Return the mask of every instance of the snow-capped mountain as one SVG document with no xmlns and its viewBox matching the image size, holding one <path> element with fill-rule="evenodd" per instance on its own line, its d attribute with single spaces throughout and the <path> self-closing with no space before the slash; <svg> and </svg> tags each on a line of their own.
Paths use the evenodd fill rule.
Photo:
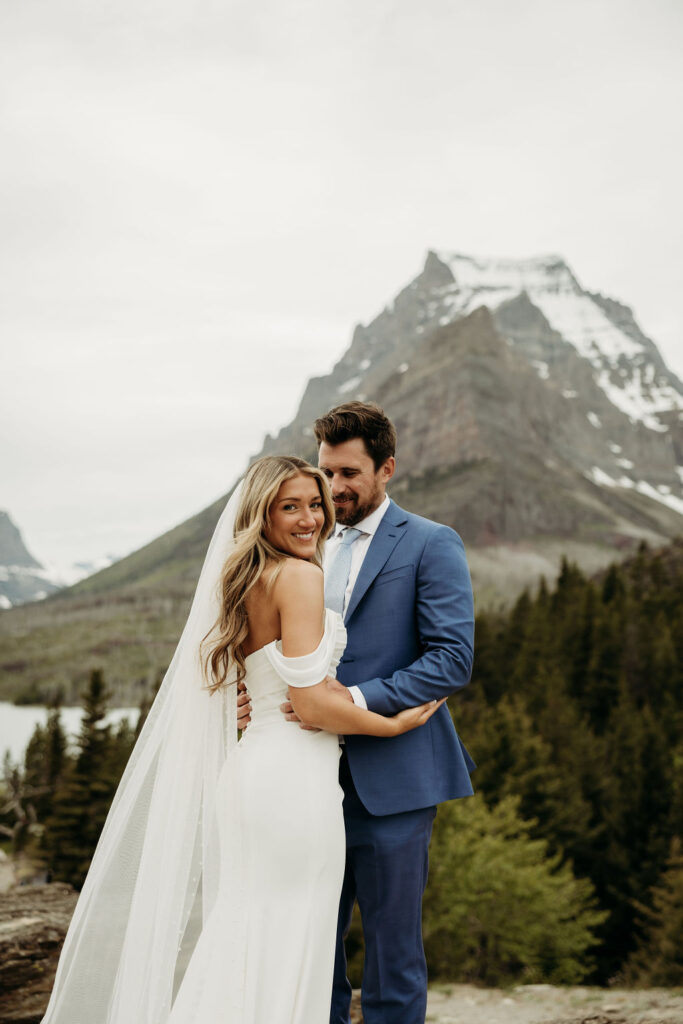
<svg viewBox="0 0 683 1024">
<path fill-rule="evenodd" d="M 267 436 L 260 454 L 293 452 L 316 460 L 312 421 L 332 406 L 353 398 L 379 401 L 397 425 L 399 439 L 397 470 L 389 492 L 404 507 L 455 527 L 465 539 L 480 599 L 498 601 L 504 591 L 509 596 L 542 575 L 552 576 L 564 552 L 591 571 L 644 541 L 657 545 L 681 533 L 683 506 L 683 385 L 667 367 L 654 342 L 643 334 L 627 305 L 582 288 L 576 276 L 558 255 L 522 260 L 477 259 L 459 254 L 429 252 L 421 271 L 371 322 L 356 326 L 349 346 L 330 374 L 309 380 L 295 418 L 274 437 Z M 180 528 L 179 540 L 146 549 L 143 572 L 137 552 L 120 561 L 115 573 L 99 572 L 97 589 L 114 586 L 130 572 L 137 582 L 148 572 L 154 578 L 158 558 L 166 562 L 176 542 L 179 564 L 185 564 L 189 530 L 199 562 L 223 504 L 220 500 Z"/>
<path fill-rule="evenodd" d="M 584 289 L 561 256 L 520 260 L 478 259 L 457 253 L 429 252 L 422 270 L 370 323 L 356 327 L 351 344 L 329 376 L 310 380 L 295 420 L 274 438 L 267 438 L 263 451 L 304 451 L 313 456 L 312 420 L 331 405 L 354 398 L 379 400 L 399 429 L 399 462 L 392 493 L 406 506 L 454 525 L 471 545 L 487 545 L 556 539 L 561 545 L 570 539 L 593 548 L 626 549 L 640 538 L 657 543 L 681 531 L 683 507 L 683 385 L 667 367 L 653 341 L 645 336 L 626 305 Z"/>
<path fill-rule="evenodd" d="M 8 608 L 15 604 L 41 599 L 59 587 L 46 578 L 44 566 L 28 551 L 19 530 L 6 511 L 0 509 L 0 609 Z"/>
<path fill-rule="evenodd" d="M 37 601 L 106 567 L 115 561 L 115 557 L 106 557 L 94 562 L 79 562 L 69 566 L 60 566 L 50 563 L 42 564 L 28 551 L 20 531 L 7 511 L 0 510 L 0 610 L 33 601 Z"/>
</svg>

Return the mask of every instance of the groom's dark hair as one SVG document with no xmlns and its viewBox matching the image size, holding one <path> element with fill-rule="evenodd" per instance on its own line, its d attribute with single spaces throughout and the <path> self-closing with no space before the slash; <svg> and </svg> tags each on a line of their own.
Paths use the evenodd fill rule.
<svg viewBox="0 0 683 1024">
<path fill-rule="evenodd" d="M 313 426 L 318 447 L 323 441 L 332 446 L 357 438 L 362 439 L 368 454 L 372 459 L 377 470 L 395 453 L 396 443 L 396 431 L 393 424 L 377 404 L 357 401 L 352 401 L 335 407 L 325 415 L 317 419 Z"/>
</svg>

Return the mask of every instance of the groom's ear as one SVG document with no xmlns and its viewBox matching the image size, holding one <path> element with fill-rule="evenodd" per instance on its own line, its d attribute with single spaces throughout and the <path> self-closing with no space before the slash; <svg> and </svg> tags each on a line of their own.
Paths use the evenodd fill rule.
<svg viewBox="0 0 683 1024">
<path fill-rule="evenodd" d="M 382 465 L 379 471 L 381 480 L 386 483 L 393 477 L 395 470 L 395 456 L 390 456 Z"/>
</svg>

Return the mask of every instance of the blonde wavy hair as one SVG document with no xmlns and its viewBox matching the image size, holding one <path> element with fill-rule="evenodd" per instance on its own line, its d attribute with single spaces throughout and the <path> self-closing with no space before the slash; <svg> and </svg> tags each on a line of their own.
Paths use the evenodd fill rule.
<svg viewBox="0 0 683 1024">
<path fill-rule="evenodd" d="M 245 658 L 243 646 L 249 631 L 245 602 L 246 595 L 259 580 L 269 563 L 275 563 L 275 568 L 268 581 L 268 589 L 273 585 L 288 555 L 271 544 L 265 534 L 271 524 L 270 511 L 283 482 L 300 475 L 309 476 L 317 481 L 324 513 L 324 522 L 317 541 L 314 561 L 321 566 L 324 542 L 335 522 L 334 508 L 327 480 L 320 470 L 296 456 L 265 456 L 252 464 L 244 478 L 242 493 L 235 521 L 235 545 L 224 565 L 219 586 L 221 613 L 200 643 L 200 656 L 209 691 L 213 694 L 223 685 L 234 666 L 237 670 L 235 682 L 239 683 L 246 675 Z M 205 655 L 201 653 L 205 644 L 208 650 Z"/>
</svg>

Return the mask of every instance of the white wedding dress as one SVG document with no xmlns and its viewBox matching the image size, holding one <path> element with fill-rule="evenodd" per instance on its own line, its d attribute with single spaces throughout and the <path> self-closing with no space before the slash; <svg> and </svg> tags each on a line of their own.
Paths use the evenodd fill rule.
<svg viewBox="0 0 683 1024">
<path fill-rule="evenodd" d="M 195 945 L 183 977 L 176 977 L 176 995 L 167 1024 L 327 1024 L 329 1019 L 338 907 L 345 865 L 345 834 L 338 774 L 340 749 L 337 735 L 304 730 L 285 719 L 279 708 L 289 687 L 313 685 L 335 671 L 347 638 L 340 615 L 327 609 L 323 637 L 316 651 L 303 657 L 285 658 L 276 640 L 248 656 L 246 681 L 252 704 L 251 724 L 223 766 L 215 792 L 220 842 L 219 888 L 216 903 Z"/>
</svg>

